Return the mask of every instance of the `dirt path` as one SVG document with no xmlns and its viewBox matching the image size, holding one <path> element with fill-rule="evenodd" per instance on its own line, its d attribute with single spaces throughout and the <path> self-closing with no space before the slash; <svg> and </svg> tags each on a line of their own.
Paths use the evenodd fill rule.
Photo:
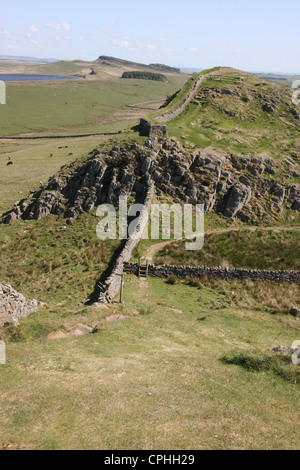
<svg viewBox="0 0 300 470">
<path fill-rule="evenodd" d="M 253 226 L 255 227 L 249 227 L 245 228 L 235 227 L 207 230 L 204 235 L 214 234 L 218 234 L 241 231 L 245 231 L 254 232 L 257 230 L 262 230 L 266 231 L 270 230 L 275 231 L 288 231 L 293 230 L 298 231 L 300 230 L 300 226 L 288 227 L 279 226 L 267 227 L 259 227 Z M 166 246 L 176 242 L 176 240 L 167 240 L 169 241 L 161 242 L 149 246 L 146 252 L 145 256 L 151 264 L 152 263 L 154 256 Z"/>
</svg>

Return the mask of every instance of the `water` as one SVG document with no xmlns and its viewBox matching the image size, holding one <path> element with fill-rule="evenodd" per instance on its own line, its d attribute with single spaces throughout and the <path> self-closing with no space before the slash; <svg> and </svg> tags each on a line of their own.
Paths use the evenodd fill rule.
<svg viewBox="0 0 300 470">
<path fill-rule="evenodd" d="M 17 74 L 0 74 L 0 81 L 8 82 L 15 81 L 39 81 L 60 80 L 64 80 L 77 79 L 80 77 L 63 76 L 49 75 Z"/>
</svg>

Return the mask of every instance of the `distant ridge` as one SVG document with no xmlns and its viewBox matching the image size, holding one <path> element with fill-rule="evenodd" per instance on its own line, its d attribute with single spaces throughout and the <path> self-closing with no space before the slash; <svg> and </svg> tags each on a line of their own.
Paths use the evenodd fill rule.
<svg viewBox="0 0 300 470">
<path fill-rule="evenodd" d="M 105 64 L 106 63 L 109 65 L 113 64 L 120 65 L 128 67 L 143 68 L 145 68 L 153 70 L 153 69 L 161 71 L 169 72 L 180 73 L 180 68 L 171 67 L 167 65 L 157 63 L 148 65 L 131 61 L 121 59 L 109 56 L 107 56 L 101 55 L 96 61 L 100 61 Z"/>
<path fill-rule="evenodd" d="M 39 58 L 23 56 L 12 56 L 0 55 L 0 61 L 6 61 L 4 60 L 11 61 L 31 62 L 40 63 L 53 63 L 58 61 L 58 60 L 50 58 Z"/>
</svg>

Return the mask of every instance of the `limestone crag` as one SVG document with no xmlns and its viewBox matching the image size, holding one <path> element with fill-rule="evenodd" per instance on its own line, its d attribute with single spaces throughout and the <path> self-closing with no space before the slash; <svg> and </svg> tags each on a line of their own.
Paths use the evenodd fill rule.
<svg viewBox="0 0 300 470">
<path fill-rule="evenodd" d="M 16 202 L 11 212 L 3 215 L 0 222 L 9 223 L 18 218 L 39 220 L 50 214 L 63 214 L 70 223 L 82 213 L 92 211 L 98 204 L 107 203 L 117 205 L 119 196 L 124 195 L 138 194 L 145 197 L 149 180 L 153 180 L 157 195 L 167 194 L 175 200 L 191 204 L 203 204 L 206 212 L 214 211 L 231 218 L 236 217 L 243 221 L 257 223 L 267 223 L 271 216 L 276 217 L 285 208 L 300 212 L 300 185 L 294 181 L 299 178 L 299 169 L 297 164 L 291 160 L 277 161 L 264 154 L 256 155 L 252 153 L 234 155 L 208 148 L 201 150 L 187 150 L 174 138 L 162 138 L 152 137 L 143 146 L 136 144 L 121 147 L 115 146 L 110 152 L 100 153 L 95 150 L 87 161 L 79 165 L 75 163 L 61 168 L 60 172 L 49 180 L 45 186 L 21 201 Z M 283 175 L 282 182 L 278 183 L 278 175 Z M 292 177 L 294 182 L 288 182 Z"/>
</svg>

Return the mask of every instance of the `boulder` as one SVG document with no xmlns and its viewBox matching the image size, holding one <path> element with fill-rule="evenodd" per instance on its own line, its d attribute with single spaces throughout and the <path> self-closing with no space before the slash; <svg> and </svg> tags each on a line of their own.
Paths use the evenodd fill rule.
<svg viewBox="0 0 300 470">
<path fill-rule="evenodd" d="M 236 184 L 230 188 L 225 198 L 225 205 L 223 213 L 226 217 L 234 217 L 244 206 L 246 204 L 250 201 L 252 194 L 251 188 L 242 184 Z"/>
<path fill-rule="evenodd" d="M 295 317 L 300 317 L 300 309 L 296 308 L 292 308 L 290 311 L 290 314 Z"/>
</svg>

